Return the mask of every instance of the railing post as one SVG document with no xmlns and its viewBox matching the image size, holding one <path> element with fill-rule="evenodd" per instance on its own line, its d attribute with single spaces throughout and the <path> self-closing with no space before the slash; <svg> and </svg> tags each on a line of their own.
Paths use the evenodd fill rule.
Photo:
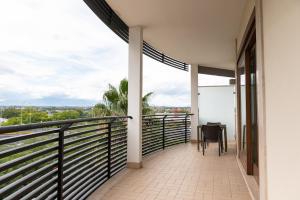
<svg viewBox="0 0 300 200">
<path fill-rule="evenodd" d="M 187 117 L 190 115 L 186 115 L 185 118 L 185 143 L 187 143 Z"/>
<path fill-rule="evenodd" d="M 57 168 L 58 172 L 57 187 L 57 199 L 59 200 L 63 200 L 63 169 L 64 151 L 64 134 L 65 130 L 71 126 L 73 124 L 64 124 L 60 129 L 58 133 L 58 164 Z"/>
<path fill-rule="evenodd" d="M 107 149 L 108 147 L 107 151 L 108 150 L 107 160 L 108 164 L 107 162 L 108 177 L 108 180 L 111 176 L 111 128 L 112 122 L 111 120 L 108 124 L 108 144 Z"/>
<path fill-rule="evenodd" d="M 163 144 L 163 149 L 165 149 L 165 120 L 167 116 L 166 114 L 163 118 L 163 132 L 162 136 Z"/>
</svg>

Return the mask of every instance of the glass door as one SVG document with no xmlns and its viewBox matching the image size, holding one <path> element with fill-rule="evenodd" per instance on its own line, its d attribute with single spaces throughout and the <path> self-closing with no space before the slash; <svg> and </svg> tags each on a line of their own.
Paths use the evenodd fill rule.
<svg viewBox="0 0 300 200">
<path fill-rule="evenodd" d="M 249 65 L 250 71 L 249 69 L 250 75 L 250 98 L 251 120 L 250 118 L 251 123 L 250 132 L 251 136 L 252 148 L 252 159 L 253 169 L 253 173 L 258 183 L 258 135 L 257 114 L 257 96 L 256 71 L 256 46 L 257 45 L 253 44 L 250 49 L 249 55 L 250 59 Z"/>
<path fill-rule="evenodd" d="M 239 137 L 240 138 L 239 141 L 240 145 L 239 146 L 240 154 L 239 152 L 240 159 L 246 171 L 247 167 L 247 152 L 246 125 L 246 80 L 245 71 L 246 73 L 245 66 L 245 54 L 243 54 L 238 64 L 239 92 L 240 100 L 239 98 L 240 104 L 240 123 L 241 133 Z"/>
<path fill-rule="evenodd" d="M 259 152 L 258 145 L 259 136 L 258 132 L 257 115 L 257 86 L 256 77 L 257 79 L 256 70 L 256 44 L 255 29 L 253 28 L 250 32 L 245 44 L 244 50 L 241 52 L 239 60 L 237 69 L 238 75 L 238 84 L 239 92 L 238 94 L 239 108 L 239 157 L 244 168 L 248 175 L 253 175 L 258 183 L 259 171 L 259 158 L 258 156 Z"/>
</svg>

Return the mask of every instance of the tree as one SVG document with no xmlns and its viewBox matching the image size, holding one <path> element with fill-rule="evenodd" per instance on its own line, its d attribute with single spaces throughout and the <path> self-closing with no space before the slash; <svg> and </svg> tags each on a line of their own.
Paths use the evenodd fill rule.
<svg viewBox="0 0 300 200">
<path fill-rule="evenodd" d="M 67 111 L 58 112 L 54 113 L 52 117 L 52 120 L 60 120 L 75 119 L 80 118 L 80 112 L 79 112 L 76 110 L 65 110 Z"/>
<path fill-rule="evenodd" d="M 114 86 L 110 84 L 108 90 L 104 92 L 103 97 L 103 103 L 96 104 L 93 109 L 96 116 L 118 115 L 127 115 L 128 109 L 128 79 L 124 79 L 120 81 L 120 83 L 118 89 Z M 143 114 L 147 114 L 152 111 L 151 110 L 151 109 L 148 102 L 150 97 L 154 93 L 150 92 L 143 96 L 142 101 Z"/>
<path fill-rule="evenodd" d="M 7 121 L 2 123 L 1 125 L 5 126 L 14 125 L 26 124 L 44 122 L 54 120 L 58 120 L 75 119 L 80 118 L 82 113 L 80 111 L 76 110 L 66 110 L 61 112 L 57 112 L 55 113 L 51 116 L 49 116 L 47 112 L 39 110 L 35 108 L 28 107 L 24 109 L 22 109 L 22 114 L 21 114 L 17 117 L 12 117 L 7 120 Z"/>
<path fill-rule="evenodd" d="M 112 113 L 110 109 L 104 104 L 103 103 L 99 103 L 95 105 L 92 111 L 93 112 L 93 116 L 108 116 L 112 115 Z"/>
<path fill-rule="evenodd" d="M 153 110 L 150 106 L 149 103 L 148 104 L 150 98 L 153 93 L 154 92 L 150 92 L 143 96 L 142 101 L 142 107 L 143 111 L 142 109 L 143 114 L 148 114 L 154 111 Z"/>
<path fill-rule="evenodd" d="M 10 118 L 6 121 L 1 123 L 1 125 L 5 126 L 16 125 L 21 124 L 21 120 L 20 117 L 14 117 Z"/>
<path fill-rule="evenodd" d="M 9 108 L 5 108 L 2 113 L 2 117 L 7 119 L 10 118 L 15 117 L 19 117 L 21 112 L 19 111 L 21 110 L 14 107 L 7 107 Z"/>
<path fill-rule="evenodd" d="M 20 109 L 20 113 L 18 116 L 14 117 L 10 117 L 7 121 L 2 123 L 2 125 L 6 126 L 10 125 L 14 125 L 25 124 L 42 122 L 51 120 L 52 119 L 48 117 L 48 113 L 47 112 L 41 111 L 35 108 L 29 107 L 26 108 L 21 110 Z"/>
</svg>

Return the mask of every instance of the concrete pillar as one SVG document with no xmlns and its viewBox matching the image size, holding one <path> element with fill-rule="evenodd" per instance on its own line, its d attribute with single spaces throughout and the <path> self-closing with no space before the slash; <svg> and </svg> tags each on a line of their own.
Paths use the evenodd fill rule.
<svg viewBox="0 0 300 200">
<path fill-rule="evenodd" d="M 198 65 L 196 64 L 192 64 L 190 68 L 190 72 L 191 78 L 190 77 L 191 83 L 191 113 L 195 114 L 191 116 L 191 142 L 196 142 L 197 138 L 197 127 L 199 122 L 198 109 Z"/>
<path fill-rule="evenodd" d="M 143 31 L 141 27 L 129 27 L 129 55 L 128 78 L 128 115 L 134 118 L 128 120 L 127 160 L 127 166 L 130 168 L 142 168 L 142 94 L 143 64 L 142 56 L 143 48 Z"/>
</svg>

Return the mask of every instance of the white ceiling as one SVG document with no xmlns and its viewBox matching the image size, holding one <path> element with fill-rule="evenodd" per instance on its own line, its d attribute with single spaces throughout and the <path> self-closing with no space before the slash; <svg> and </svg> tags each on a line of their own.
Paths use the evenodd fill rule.
<svg viewBox="0 0 300 200">
<path fill-rule="evenodd" d="M 129 27 L 140 25 L 144 27 L 144 40 L 158 50 L 174 58 L 190 64 L 198 64 L 210 67 L 215 67 L 229 69 L 234 69 L 235 59 L 235 40 L 239 32 L 242 15 L 246 0 L 107 0 L 107 2 L 118 15 Z"/>
</svg>

